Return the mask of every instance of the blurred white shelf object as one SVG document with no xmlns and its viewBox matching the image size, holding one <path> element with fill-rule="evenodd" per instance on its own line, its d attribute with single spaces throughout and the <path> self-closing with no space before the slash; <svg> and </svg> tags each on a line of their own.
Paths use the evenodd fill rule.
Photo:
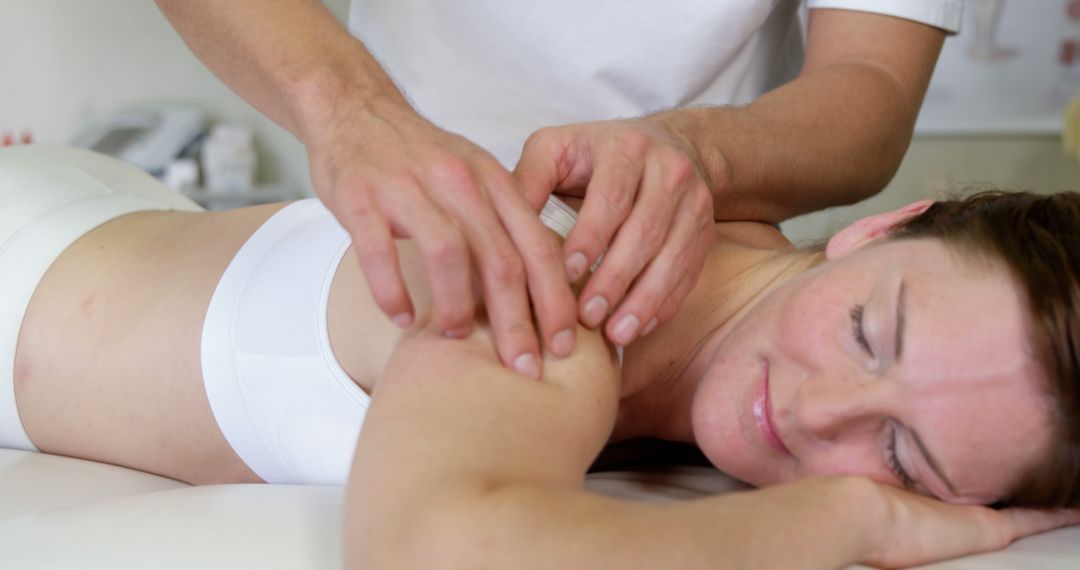
<svg viewBox="0 0 1080 570">
<path fill-rule="evenodd" d="M 286 185 L 267 184 L 265 185 L 255 185 L 251 190 L 237 191 L 211 191 L 201 187 L 187 187 L 181 190 L 183 194 L 208 210 L 217 210 L 228 209 L 274 202 L 295 200 L 304 197 L 297 189 Z"/>
</svg>

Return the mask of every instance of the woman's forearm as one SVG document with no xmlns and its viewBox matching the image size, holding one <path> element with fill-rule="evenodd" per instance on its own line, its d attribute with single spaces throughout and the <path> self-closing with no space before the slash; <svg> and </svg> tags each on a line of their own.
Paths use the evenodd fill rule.
<svg viewBox="0 0 1080 570">
<path fill-rule="evenodd" d="M 579 327 L 579 348 L 567 358 L 546 360 L 542 381 L 528 381 L 498 364 L 487 337 L 478 333 L 466 341 L 452 340 L 427 329 L 413 330 L 399 343 L 376 386 L 354 457 L 346 495 L 344 544 L 346 562 L 352 568 L 438 570 L 464 568 L 833 568 L 860 559 L 869 550 L 869 532 L 879 526 L 875 484 L 860 478 L 823 478 L 765 490 L 663 505 L 617 500 L 584 491 L 584 473 L 609 438 L 616 415 L 620 387 L 613 357 L 596 332 Z"/>
<path fill-rule="evenodd" d="M 302 140 L 305 132 L 340 101 L 376 101 L 381 99 L 407 105 L 404 98 L 379 64 L 358 39 L 351 36 L 319 0 L 231 0 L 227 2 L 208 0 L 156 0 L 159 7 L 190 48 L 219 78 L 249 103 Z"/>
<path fill-rule="evenodd" d="M 414 533 L 383 525 L 388 538 L 346 536 L 346 543 L 362 542 L 376 547 L 371 552 L 353 552 L 349 563 L 358 568 L 419 568 L 439 570 L 502 568 L 547 568 L 696 569 L 700 568 L 811 569 L 839 568 L 863 559 L 872 551 L 872 530 L 883 515 L 874 485 L 865 479 L 840 477 L 805 481 L 791 485 L 675 503 L 651 503 L 620 500 L 575 489 L 519 484 L 462 492 L 462 485 L 445 495 L 437 494 L 414 512 L 397 520 L 410 520 Z M 363 508 L 350 503 L 349 508 Z"/>
</svg>

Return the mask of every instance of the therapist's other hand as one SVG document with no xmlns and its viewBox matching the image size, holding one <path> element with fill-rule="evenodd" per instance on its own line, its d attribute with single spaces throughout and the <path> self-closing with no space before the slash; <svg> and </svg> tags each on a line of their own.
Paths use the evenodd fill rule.
<svg viewBox="0 0 1080 570">
<path fill-rule="evenodd" d="M 643 119 L 593 122 L 540 129 L 527 140 L 515 172 L 534 208 L 540 208 L 552 191 L 585 197 L 578 220 L 563 247 L 567 276 L 576 283 L 603 253 L 603 261 L 587 282 L 578 299 L 580 319 L 586 326 L 595 327 L 608 320 L 604 333 L 614 343 L 625 346 L 671 317 L 695 284 L 714 236 L 712 194 L 704 179 L 698 155 L 692 146 L 662 125 Z"/>
<path fill-rule="evenodd" d="M 542 360 L 530 305 L 530 291 L 545 344 L 559 357 L 571 353 L 575 342 L 576 312 L 575 300 L 564 273 L 561 253 L 554 237 L 539 221 L 513 176 L 492 155 L 464 138 L 438 128 L 400 101 L 368 102 L 364 104 L 340 105 L 325 111 L 304 134 L 315 191 L 352 238 L 363 271 L 377 304 L 398 326 L 408 327 L 415 319 L 414 308 L 404 282 L 394 244 L 394 237 L 412 237 L 422 253 L 424 269 L 431 288 L 434 324 L 449 337 L 466 337 L 472 329 L 475 311 L 473 262 L 500 359 L 520 373 L 538 379 Z"/>
</svg>

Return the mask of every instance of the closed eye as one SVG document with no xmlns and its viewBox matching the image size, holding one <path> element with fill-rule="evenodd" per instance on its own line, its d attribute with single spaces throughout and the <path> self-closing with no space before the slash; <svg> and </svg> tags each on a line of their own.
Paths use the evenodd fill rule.
<svg viewBox="0 0 1080 570">
<path fill-rule="evenodd" d="M 864 305 L 858 304 L 853 307 L 850 312 L 850 316 L 852 321 L 853 333 L 855 340 L 859 345 L 871 358 L 875 357 L 872 349 L 865 334 L 863 325 Z"/>
</svg>

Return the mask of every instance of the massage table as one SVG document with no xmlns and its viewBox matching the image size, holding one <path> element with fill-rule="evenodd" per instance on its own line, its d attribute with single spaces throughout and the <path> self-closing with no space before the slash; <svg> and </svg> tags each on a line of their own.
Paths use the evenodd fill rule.
<svg viewBox="0 0 1080 570">
<path fill-rule="evenodd" d="M 237 569 L 320 569 L 341 567 L 342 487 L 243 484 L 195 486 L 125 468 L 45 454 L 0 449 L 0 569 L 78 568 L 83 569 L 162 568 Z M 637 500 L 660 501 L 682 500 L 708 494 L 740 491 L 746 487 L 710 467 L 680 466 L 589 474 L 587 486 L 595 492 Z M 1009 569 L 1074 570 L 1080 568 L 1080 527 L 1059 530 L 1018 541 L 1003 551 L 967 557 L 924 567 L 936 570 L 1002 570 Z"/>
</svg>

